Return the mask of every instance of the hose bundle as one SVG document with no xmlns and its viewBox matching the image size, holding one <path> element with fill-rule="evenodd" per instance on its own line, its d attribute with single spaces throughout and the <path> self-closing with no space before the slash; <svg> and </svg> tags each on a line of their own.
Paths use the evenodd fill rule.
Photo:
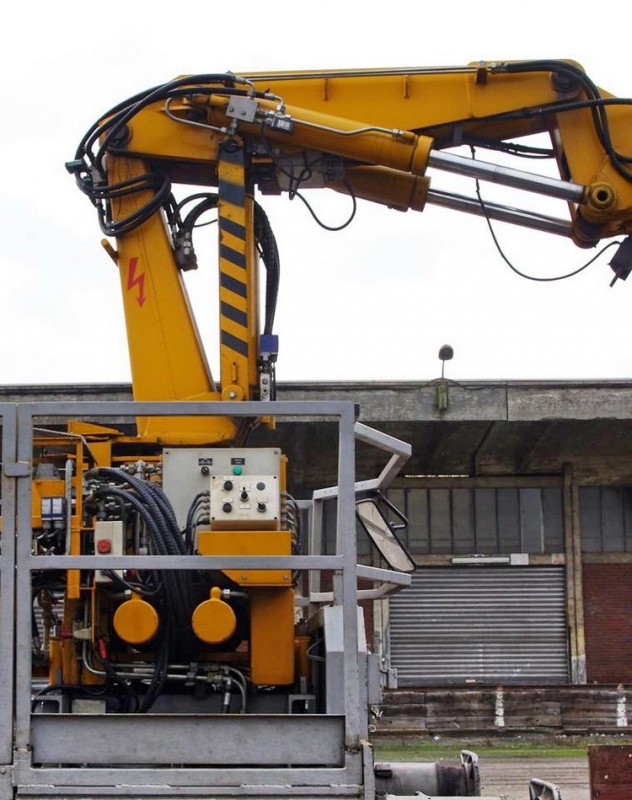
<svg viewBox="0 0 632 800">
<path fill-rule="evenodd" d="M 160 487 L 153 483 L 144 481 L 129 475 L 124 470 L 113 468 L 99 468 L 88 473 L 88 477 L 105 482 L 92 492 L 91 500 L 113 498 L 129 506 L 143 521 L 146 527 L 151 554 L 177 556 L 186 554 L 186 546 L 179 529 L 172 506 Z M 152 595 L 160 609 L 163 626 L 158 649 L 155 673 L 138 711 L 148 710 L 164 684 L 170 653 L 177 649 L 183 655 L 196 646 L 192 629 L 191 618 L 195 603 L 191 574 L 185 570 L 163 570 L 152 572 L 154 588 L 144 593 Z"/>
</svg>

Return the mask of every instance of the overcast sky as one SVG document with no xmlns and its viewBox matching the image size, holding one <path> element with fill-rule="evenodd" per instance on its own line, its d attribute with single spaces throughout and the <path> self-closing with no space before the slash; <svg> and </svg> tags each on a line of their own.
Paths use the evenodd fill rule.
<svg viewBox="0 0 632 800">
<path fill-rule="evenodd" d="M 0 294 L 0 384 L 129 381 L 126 339 L 115 267 L 102 251 L 96 214 L 64 169 L 83 133 L 107 108 L 141 90 L 184 73 L 231 71 L 238 73 L 292 69 L 454 65 L 479 60 L 570 58 L 580 61 L 597 84 L 618 96 L 631 97 L 628 0 L 552 0 L 519 4 L 481 0 L 374 2 L 243 0 L 237 4 L 192 0 L 140 2 L 115 0 L 98 4 L 86 0 L 26 1 L 5 6 L 2 58 L 2 290 Z M 362 202 L 352 226 L 337 234 L 320 230 L 301 203 L 284 197 L 261 200 L 275 229 L 281 255 L 282 276 L 277 327 L 281 342 L 279 380 L 431 380 L 439 375 L 438 347 L 450 342 L 456 354 L 446 373 L 453 379 L 576 379 L 631 378 L 632 280 L 609 289 L 611 251 L 578 278 L 551 284 L 532 283 L 513 275 L 498 254 L 483 220 L 436 208 L 403 214 Z M 497 234 L 509 258 L 523 271 L 544 277 L 576 269 L 592 254 L 557 237 L 497 224 Z M 216 264 L 212 252 L 207 266 L 189 277 L 189 285 L 212 366 L 217 362 Z M 349 200 L 329 192 L 312 192 L 308 197 L 326 223 L 339 225 L 349 213 Z M 433 175 L 433 188 L 449 187 L 446 175 Z M 484 187 L 487 198 L 499 196 Z"/>
</svg>

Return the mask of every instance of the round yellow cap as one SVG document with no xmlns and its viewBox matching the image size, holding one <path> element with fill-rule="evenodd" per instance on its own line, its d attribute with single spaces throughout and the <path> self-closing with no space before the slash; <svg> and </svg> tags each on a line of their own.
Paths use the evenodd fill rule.
<svg viewBox="0 0 632 800">
<path fill-rule="evenodd" d="M 236 630 L 236 617 L 232 608 L 221 599 L 221 589 L 213 586 L 210 599 L 199 604 L 193 613 L 192 620 L 193 629 L 197 637 L 202 641 L 209 644 L 220 644 L 230 637 Z"/>
<path fill-rule="evenodd" d="M 132 595 L 131 599 L 127 600 L 118 607 L 114 615 L 113 622 L 114 628 L 118 636 L 126 642 L 135 645 L 144 644 L 153 638 L 159 628 L 159 616 L 154 607 L 137 595 Z"/>
</svg>

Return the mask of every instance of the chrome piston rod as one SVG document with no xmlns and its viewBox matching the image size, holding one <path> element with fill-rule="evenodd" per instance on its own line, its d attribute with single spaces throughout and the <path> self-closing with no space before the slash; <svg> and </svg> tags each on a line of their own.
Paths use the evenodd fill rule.
<svg viewBox="0 0 632 800">
<path fill-rule="evenodd" d="M 587 188 L 579 184 L 535 174 L 465 157 L 439 151 L 431 151 L 428 165 L 437 169 L 507 186 L 575 203 L 582 203 Z"/>
<path fill-rule="evenodd" d="M 486 201 L 484 203 L 484 209 L 476 198 L 432 189 L 428 191 L 427 202 L 436 205 L 484 217 L 487 215 L 490 219 L 511 223 L 524 227 L 568 237 L 572 236 L 572 227 L 570 221 L 537 213 L 532 211 L 510 207 Z"/>
</svg>

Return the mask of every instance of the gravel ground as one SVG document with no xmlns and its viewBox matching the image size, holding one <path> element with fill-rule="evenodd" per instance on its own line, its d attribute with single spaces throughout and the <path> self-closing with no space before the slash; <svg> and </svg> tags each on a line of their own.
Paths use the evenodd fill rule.
<svg viewBox="0 0 632 800">
<path fill-rule="evenodd" d="M 529 795 L 528 786 L 530 778 L 538 778 L 557 785 L 561 789 L 562 800 L 589 800 L 590 796 L 588 758 L 547 758 L 535 756 L 520 756 L 522 757 L 481 758 L 480 769 L 483 796 L 501 797 L 505 800 L 528 800 Z"/>
</svg>

